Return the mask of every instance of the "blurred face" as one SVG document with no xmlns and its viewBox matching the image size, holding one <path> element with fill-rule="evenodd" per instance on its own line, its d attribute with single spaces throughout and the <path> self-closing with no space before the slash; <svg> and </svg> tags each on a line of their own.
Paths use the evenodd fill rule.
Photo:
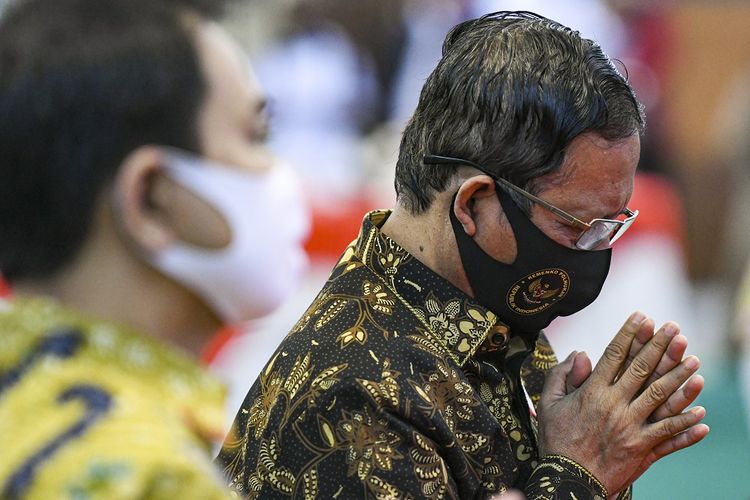
<svg viewBox="0 0 750 500">
<path fill-rule="evenodd" d="M 293 171 L 275 164 L 275 159 L 264 146 L 267 124 L 264 99 L 240 49 L 216 24 L 200 23 L 195 30 L 196 45 L 208 90 L 196 122 L 200 140 L 200 158 L 185 152 L 164 151 L 161 168 L 152 187 L 152 201 L 161 217 L 164 241 L 147 255 L 151 263 L 166 277 L 197 295 L 225 322 L 236 323 L 266 314 L 276 307 L 292 292 L 302 273 L 306 260 L 302 245 L 307 226 L 307 214 L 302 193 Z"/>
<path fill-rule="evenodd" d="M 208 91 L 204 105 L 199 117 L 198 127 L 203 154 L 208 158 L 252 172 L 262 171 L 271 168 L 273 158 L 265 147 L 268 124 L 265 98 L 255 78 L 248 60 L 238 45 L 216 24 L 203 24 L 197 34 L 198 49 L 208 86 Z"/>
<path fill-rule="evenodd" d="M 202 156 L 238 170 L 254 173 L 266 172 L 272 168 L 275 159 L 265 146 L 268 125 L 265 99 L 253 74 L 248 60 L 239 47 L 224 30 L 214 23 L 201 22 L 195 31 L 195 42 L 207 86 L 205 100 L 199 113 L 197 125 Z M 177 215 L 171 222 L 177 237 L 184 242 L 203 247 L 218 248 L 226 246 L 231 241 L 231 232 L 225 220 L 209 203 L 170 180 L 165 178 L 167 186 L 161 186 L 168 191 L 169 204 Z"/>
</svg>

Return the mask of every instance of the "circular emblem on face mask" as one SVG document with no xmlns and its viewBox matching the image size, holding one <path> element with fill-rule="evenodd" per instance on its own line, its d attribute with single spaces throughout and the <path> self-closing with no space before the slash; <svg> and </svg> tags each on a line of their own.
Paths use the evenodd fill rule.
<svg viewBox="0 0 750 500">
<path fill-rule="evenodd" d="M 556 302 L 565 297 L 568 292 L 570 284 L 570 277 L 563 269 L 553 268 L 537 271 L 516 282 L 511 288 L 507 296 L 507 303 L 510 309 L 518 314 L 529 315 L 540 313 Z"/>
</svg>

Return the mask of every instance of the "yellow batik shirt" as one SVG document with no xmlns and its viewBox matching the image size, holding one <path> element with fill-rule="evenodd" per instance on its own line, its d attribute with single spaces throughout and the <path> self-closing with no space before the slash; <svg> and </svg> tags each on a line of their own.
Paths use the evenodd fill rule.
<svg viewBox="0 0 750 500">
<path fill-rule="evenodd" d="M 582 467 L 560 456 L 538 457 L 536 439 L 536 421 L 529 405 L 538 403 L 546 371 L 557 362 L 544 336 L 523 339 L 512 335 L 493 313 L 443 279 L 378 230 L 390 212 L 373 212 L 366 217 L 358 239 L 347 249 L 317 298 L 283 341 L 251 389 L 218 458 L 234 491 L 251 498 L 414 498 L 482 498 L 514 488 L 523 490 L 529 499 L 587 499 L 607 497 L 602 485 Z"/>
<path fill-rule="evenodd" d="M 166 348 L 143 336 L 84 318 L 49 301 L 36 299 L 17 299 L 0 303 L 0 491 L 1 499 L 208 499 L 230 497 L 210 459 L 210 441 L 220 437 L 223 425 L 224 387 L 187 357 Z"/>
</svg>

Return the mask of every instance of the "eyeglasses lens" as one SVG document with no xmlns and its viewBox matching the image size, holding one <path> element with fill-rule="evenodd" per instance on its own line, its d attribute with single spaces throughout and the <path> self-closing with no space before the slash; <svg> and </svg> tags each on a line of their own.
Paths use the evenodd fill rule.
<svg viewBox="0 0 750 500">
<path fill-rule="evenodd" d="M 638 214 L 637 211 L 623 220 L 609 220 L 599 219 L 592 221 L 589 228 L 581 234 L 576 244 L 577 248 L 585 250 L 597 250 L 610 247 L 615 241 L 621 237 L 634 222 Z"/>
<path fill-rule="evenodd" d="M 581 234 L 576 244 L 576 247 L 583 250 L 596 250 L 608 247 L 611 243 L 613 234 L 620 226 L 619 222 L 611 221 L 597 220 L 592 222 L 589 228 Z"/>
</svg>

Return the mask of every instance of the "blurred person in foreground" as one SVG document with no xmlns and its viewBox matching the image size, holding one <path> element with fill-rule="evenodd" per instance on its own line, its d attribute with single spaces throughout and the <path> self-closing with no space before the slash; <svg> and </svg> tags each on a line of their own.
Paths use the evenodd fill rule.
<svg viewBox="0 0 750 500">
<path fill-rule="evenodd" d="M 252 498 L 302 497 L 339 498 L 481 498 L 518 488 L 531 498 L 629 498 L 631 483 L 661 457 L 694 444 L 707 435 L 703 408 L 686 409 L 703 389 L 696 356 L 683 357 L 688 343 L 671 321 L 659 329 L 642 313 L 631 314 L 594 370 L 586 354 L 574 352 L 559 364 L 541 331 L 556 317 L 574 313 L 594 301 L 608 273 L 611 245 L 638 215 L 628 209 L 645 117 L 631 88 L 595 43 L 552 21 L 527 13 L 500 12 L 457 25 L 446 37 L 441 61 L 424 85 L 418 106 L 404 132 L 396 172 L 397 208 L 367 214 L 358 238 L 347 248 L 326 285 L 277 350 L 249 392 L 218 458 L 233 489 Z"/>
<path fill-rule="evenodd" d="M 290 286 L 304 256 L 300 247 L 304 219 L 289 171 L 277 167 L 263 144 L 266 126 L 264 102 L 238 46 L 213 22 L 222 12 L 222 2 L 206 0 L 23 0 L 12 3 L 0 18 L 0 271 L 12 285 L 13 297 L 0 303 L 0 492 L 1 498 L 218 498 L 228 495 L 210 459 L 210 443 L 224 436 L 223 387 L 191 358 L 219 326 L 262 315 L 274 308 Z"/>
</svg>

